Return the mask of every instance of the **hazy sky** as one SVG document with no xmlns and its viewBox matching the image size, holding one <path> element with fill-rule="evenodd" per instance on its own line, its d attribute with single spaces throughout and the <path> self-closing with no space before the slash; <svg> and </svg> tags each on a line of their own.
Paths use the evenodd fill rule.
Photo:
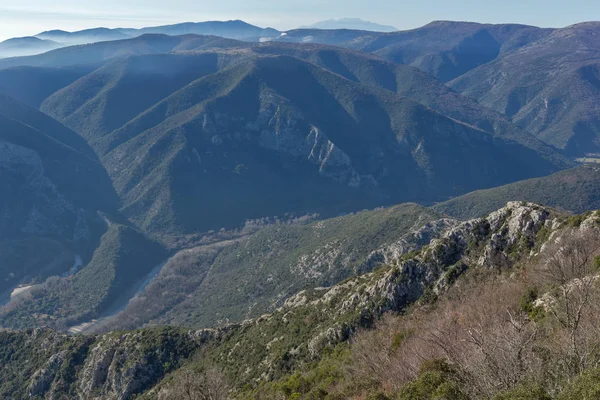
<svg viewBox="0 0 600 400">
<path fill-rule="evenodd" d="M 421 26 L 433 20 L 463 20 L 494 23 L 513 22 L 549 27 L 560 27 L 583 21 L 600 20 L 600 0 L 386 0 L 160 0 L 0 0 L 0 39 L 18 36 L 32 35 L 44 30 L 54 29 L 75 30 L 98 26 L 117 27 L 138 27 L 189 21 L 241 19 L 260 26 L 269 26 L 284 30 L 326 19 L 342 17 L 357 17 L 405 29 Z"/>
</svg>

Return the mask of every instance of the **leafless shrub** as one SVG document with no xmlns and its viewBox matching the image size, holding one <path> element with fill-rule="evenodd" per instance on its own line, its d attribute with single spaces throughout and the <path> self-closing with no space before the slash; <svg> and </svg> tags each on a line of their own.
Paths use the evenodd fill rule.
<svg viewBox="0 0 600 400">
<path fill-rule="evenodd" d="M 545 246 L 536 261 L 508 276 L 491 272 L 482 272 L 453 286 L 435 306 L 421 306 L 401 317 L 389 316 L 383 319 L 376 330 L 360 332 L 353 340 L 349 369 L 354 379 L 368 382 L 391 393 L 416 377 L 424 361 L 443 358 L 458 367 L 463 387 L 472 398 L 492 398 L 499 393 L 512 389 L 521 384 L 537 383 L 546 387 L 550 393 L 557 393 L 563 384 L 583 370 L 600 367 L 600 287 L 599 269 L 600 234 L 592 229 L 574 229 L 562 233 L 558 240 Z M 533 286 L 539 298 L 535 300 L 528 297 Z"/>
<path fill-rule="evenodd" d="M 524 283 L 514 280 L 502 280 L 498 277 L 487 284 L 478 283 L 454 289 L 447 299 L 430 310 L 419 309 L 404 317 L 388 317 L 381 322 L 376 331 L 360 333 L 352 344 L 352 374 L 366 380 L 377 380 L 381 386 L 394 391 L 416 377 L 421 366 L 426 360 L 445 359 L 459 367 L 464 385 L 474 398 L 486 398 L 513 387 L 521 382 L 540 379 L 541 359 L 535 355 L 535 347 L 539 332 L 538 326 L 519 309 L 519 300 L 526 287 Z"/>
<path fill-rule="evenodd" d="M 583 230 L 575 229 L 567 232 L 559 237 L 557 241 L 546 248 L 540 262 L 533 271 L 533 278 L 547 291 L 540 301 L 540 306 L 544 308 L 550 316 L 554 324 L 549 342 L 553 351 L 561 354 L 561 360 L 558 364 L 564 367 L 557 373 L 573 377 L 585 369 L 597 365 L 600 346 L 598 338 L 598 322 L 600 322 L 600 311 L 596 306 L 600 300 L 600 294 L 598 278 L 598 267 L 596 257 L 600 251 L 600 236 L 597 231 L 591 229 Z"/>
</svg>

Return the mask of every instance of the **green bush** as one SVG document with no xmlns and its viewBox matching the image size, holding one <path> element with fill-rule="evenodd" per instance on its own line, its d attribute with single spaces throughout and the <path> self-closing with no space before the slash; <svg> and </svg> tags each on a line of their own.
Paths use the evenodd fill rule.
<svg viewBox="0 0 600 400">
<path fill-rule="evenodd" d="M 429 305 L 436 303 L 438 299 L 438 296 L 431 287 L 427 286 L 424 290 L 422 295 L 420 299 L 421 304 L 431 304 Z"/>
<path fill-rule="evenodd" d="M 409 333 L 407 332 L 395 332 L 393 336 L 391 348 L 393 352 L 394 351 L 398 350 L 409 335 Z"/>
<path fill-rule="evenodd" d="M 563 390 L 561 394 L 557 398 L 557 400 L 595 400 L 600 399 L 600 368 L 592 371 L 586 372 L 580 375 L 573 383 Z"/>
<path fill-rule="evenodd" d="M 567 224 L 569 227 L 576 228 L 580 227 L 583 222 L 590 214 L 589 212 L 586 213 L 572 216 L 567 219 Z"/>
<path fill-rule="evenodd" d="M 594 259 L 594 268 L 598 271 L 600 271 L 600 256 L 595 256 Z"/>
<path fill-rule="evenodd" d="M 422 367 L 418 378 L 414 381 L 404 386 L 396 396 L 396 400 L 466 400 L 469 398 L 460 390 L 459 379 L 459 371 L 444 360 L 434 360 L 426 363 Z"/>
<path fill-rule="evenodd" d="M 446 273 L 446 280 L 449 285 L 451 285 L 455 283 L 458 279 L 468 268 L 466 264 L 461 261 L 461 262 L 457 263 L 450 267 Z"/>
<path fill-rule="evenodd" d="M 537 288 L 532 288 L 528 289 L 522 296 L 520 300 L 520 307 L 521 311 L 528 314 L 529 318 L 533 321 L 539 322 L 541 320 L 545 317 L 545 310 L 541 307 L 535 306 L 535 302 L 539 296 Z"/>
</svg>

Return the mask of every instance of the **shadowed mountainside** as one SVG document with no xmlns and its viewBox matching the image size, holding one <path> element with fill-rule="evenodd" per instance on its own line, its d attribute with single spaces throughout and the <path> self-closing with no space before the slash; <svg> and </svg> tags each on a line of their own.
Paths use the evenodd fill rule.
<svg viewBox="0 0 600 400">
<path fill-rule="evenodd" d="M 532 179 L 490 189 L 478 191 L 454 198 L 445 202 L 435 205 L 432 209 L 456 218 L 466 219 L 482 217 L 506 202 L 519 200 L 539 203 L 576 213 L 580 213 L 600 209 L 600 167 L 589 165 L 566 170 L 545 177 Z"/>
<path fill-rule="evenodd" d="M 451 82 L 450 86 L 466 95 L 475 99 L 481 104 L 503 113 L 512 118 L 514 122 L 547 143 L 564 150 L 569 155 L 578 156 L 599 151 L 600 112 L 598 108 L 600 92 L 600 49 L 598 39 L 600 35 L 600 23 L 584 23 L 556 30 L 546 37 L 500 57 L 496 60 L 472 71 Z"/>
<path fill-rule="evenodd" d="M 96 211 L 114 213 L 118 208 L 118 200 L 108 176 L 92 150 L 80 136 L 49 117 L 4 96 L 0 96 L 0 187 L 3 194 L 0 199 L 2 214 L 0 221 L 0 238 L 2 276 L 0 292 L 4 298 L 4 291 L 13 288 L 24 279 L 32 279 L 65 272 L 73 266 L 76 253 L 88 258 L 95 247 L 97 239 L 104 229 L 104 223 Z"/>
</svg>

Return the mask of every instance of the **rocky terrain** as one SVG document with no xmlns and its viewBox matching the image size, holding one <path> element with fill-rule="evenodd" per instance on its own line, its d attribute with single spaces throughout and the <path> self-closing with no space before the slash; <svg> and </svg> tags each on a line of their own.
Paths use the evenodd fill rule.
<svg viewBox="0 0 600 400">
<path fill-rule="evenodd" d="M 164 328 L 147 329 L 130 333 L 111 333 L 99 336 L 71 337 L 45 330 L 2 333 L 3 350 L 6 355 L 7 343 L 18 348 L 20 352 L 36 352 L 36 357 L 26 356 L 5 358 L 8 371 L 23 370 L 25 364 L 32 373 L 27 379 L 11 379 L 13 393 L 34 393 L 43 398 L 54 398 L 53 391 L 68 389 L 75 398 L 85 398 L 82 393 L 96 393 L 99 398 L 126 399 L 150 389 L 169 372 L 184 364 L 192 354 L 202 353 L 205 360 L 211 359 L 229 373 L 239 387 L 255 382 L 276 380 L 319 359 L 325 349 L 348 340 L 360 329 L 370 327 L 385 313 L 406 310 L 413 303 L 443 296 L 462 276 L 476 270 L 507 271 L 517 264 L 535 258 L 546 242 L 568 230 L 572 220 L 557 212 L 531 203 L 514 202 L 486 217 L 461 223 L 446 221 L 435 222 L 414 234 L 425 234 L 433 226 L 445 226 L 442 233 L 419 250 L 407 252 L 402 249 L 387 253 L 385 266 L 328 288 L 318 288 L 302 291 L 286 300 L 282 307 L 270 314 L 218 330 L 187 331 Z M 595 213 L 581 217 L 578 223 L 582 230 L 592 229 L 598 223 Z M 72 370 L 73 381 L 67 383 L 58 371 L 63 371 L 66 362 Z M 165 382 L 151 393 L 159 393 Z M 4 393 L 12 393 L 3 385 Z M 261 338 L 260 344 L 254 340 Z"/>
</svg>

